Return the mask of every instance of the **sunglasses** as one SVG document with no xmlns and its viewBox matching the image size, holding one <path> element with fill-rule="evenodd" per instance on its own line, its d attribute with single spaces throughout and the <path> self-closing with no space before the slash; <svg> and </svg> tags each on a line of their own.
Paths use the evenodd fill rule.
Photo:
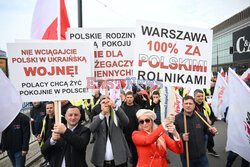
<svg viewBox="0 0 250 167">
<path fill-rule="evenodd" d="M 146 120 L 141 120 L 139 122 L 140 124 L 144 124 L 144 121 L 147 123 L 148 123 L 152 120 L 148 119 L 144 119 Z"/>
</svg>

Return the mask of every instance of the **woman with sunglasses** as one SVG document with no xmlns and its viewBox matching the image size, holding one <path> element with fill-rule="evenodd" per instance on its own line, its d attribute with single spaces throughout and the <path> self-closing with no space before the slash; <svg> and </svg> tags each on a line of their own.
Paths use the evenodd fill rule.
<svg viewBox="0 0 250 167">
<path fill-rule="evenodd" d="M 139 127 L 140 131 L 133 131 L 132 138 L 135 145 L 136 146 L 139 159 L 136 167 L 168 167 L 166 159 L 167 148 L 176 153 L 179 154 L 183 153 L 184 147 L 183 149 L 183 144 L 181 139 L 173 124 L 175 117 L 173 114 L 169 114 L 166 119 L 161 125 L 157 126 L 154 122 L 156 115 L 153 111 L 145 109 L 141 109 L 136 113 L 139 123 Z M 166 130 L 173 135 L 174 140 L 169 137 L 166 133 Z"/>
</svg>

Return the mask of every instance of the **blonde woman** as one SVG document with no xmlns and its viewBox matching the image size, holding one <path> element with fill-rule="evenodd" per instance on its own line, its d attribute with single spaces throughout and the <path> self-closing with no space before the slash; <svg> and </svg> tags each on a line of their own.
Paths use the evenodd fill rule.
<svg viewBox="0 0 250 167">
<path fill-rule="evenodd" d="M 179 154 L 183 153 L 183 144 L 181 139 L 173 124 L 175 118 L 173 114 L 168 115 L 167 119 L 163 123 L 157 127 L 157 126 L 154 122 L 155 118 L 156 120 L 156 115 L 153 111 L 145 109 L 140 109 L 136 115 L 138 119 L 139 123 L 139 127 L 140 131 L 133 131 L 132 138 L 135 145 L 136 146 L 139 159 L 136 167 L 167 167 L 166 155 L 167 153 L 167 148 L 176 153 Z M 169 137 L 166 133 L 166 130 L 174 136 L 174 140 Z"/>
</svg>

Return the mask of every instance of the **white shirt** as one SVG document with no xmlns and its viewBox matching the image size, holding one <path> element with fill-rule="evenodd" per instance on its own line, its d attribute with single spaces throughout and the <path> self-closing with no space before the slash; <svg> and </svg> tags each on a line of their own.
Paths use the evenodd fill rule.
<svg viewBox="0 0 250 167">
<path fill-rule="evenodd" d="M 113 160 L 114 159 L 113 154 L 112 147 L 109 136 L 108 134 L 107 139 L 106 147 L 105 156 L 105 160 L 108 161 Z M 99 117 L 102 121 L 104 119 L 104 115 L 100 113 L 99 116 Z M 107 124 L 109 127 L 109 117 L 106 117 Z"/>
</svg>

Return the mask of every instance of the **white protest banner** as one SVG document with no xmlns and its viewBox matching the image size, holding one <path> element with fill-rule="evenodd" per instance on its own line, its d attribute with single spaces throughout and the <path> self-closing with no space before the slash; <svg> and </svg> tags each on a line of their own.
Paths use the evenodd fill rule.
<svg viewBox="0 0 250 167">
<path fill-rule="evenodd" d="M 2 70 L 0 69 L 0 111 L 1 118 L 0 125 L 0 133 L 11 123 L 20 111 L 22 106 L 22 101 L 18 91 L 15 88 L 8 78 L 6 76 Z"/>
<path fill-rule="evenodd" d="M 228 90 L 228 86 L 223 76 L 219 73 L 217 75 L 217 79 L 211 104 L 212 109 L 216 117 L 221 120 L 223 117 L 224 119 L 224 112 L 225 112 L 227 107 L 229 106 L 229 101 L 228 103 L 229 97 Z"/>
<path fill-rule="evenodd" d="M 9 74 L 11 80 L 13 84 L 19 92 L 23 101 L 25 102 L 34 101 L 50 101 L 59 100 L 76 99 L 91 98 L 91 93 L 87 87 L 87 77 L 92 77 L 91 65 L 92 59 L 90 55 L 93 51 L 93 47 L 91 43 L 86 42 L 62 41 L 48 41 L 34 42 L 17 43 L 11 43 L 7 45 L 8 50 Z"/>
<path fill-rule="evenodd" d="M 136 38 L 134 62 L 134 75 L 141 80 L 160 81 L 169 86 L 193 87 L 202 88 L 210 88 L 210 77 L 212 53 L 212 31 L 207 29 L 203 29 L 187 27 L 182 26 L 159 23 L 144 21 L 137 21 L 136 32 Z"/>
<path fill-rule="evenodd" d="M 171 113 L 170 112 L 171 98 L 171 87 L 169 86 L 164 86 L 161 90 L 161 108 L 162 106 L 161 115 L 162 121 L 165 121 L 167 114 Z M 174 109 L 174 115 L 176 115 L 180 113 L 181 113 L 182 107 L 182 98 L 175 90 L 175 94 Z"/>
<path fill-rule="evenodd" d="M 93 68 L 94 70 L 94 77 L 98 80 L 106 80 L 123 79 L 127 79 L 125 78 L 133 76 L 133 64 L 134 46 L 135 32 L 135 28 L 88 28 L 84 29 L 76 28 L 69 28 L 66 34 L 68 40 L 78 40 L 91 41 L 94 46 L 94 52 L 91 54 L 94 58 Z"/>
<path fill-rule="evenodd" d="M 228 119 L 227 140 L 226 151 L 230 151 L 230 150 L 238 154 L 243 158 L 250 162 L 250 109 L 250 105 L 249 101 L 250 97 L 250 89 L 238 75 L 230 68 L 229 68 L 228 72 L 229 80 L 228 78 L 229 98 L 229 104 L 230 104 L 228 112 Z"/>
</svg>

